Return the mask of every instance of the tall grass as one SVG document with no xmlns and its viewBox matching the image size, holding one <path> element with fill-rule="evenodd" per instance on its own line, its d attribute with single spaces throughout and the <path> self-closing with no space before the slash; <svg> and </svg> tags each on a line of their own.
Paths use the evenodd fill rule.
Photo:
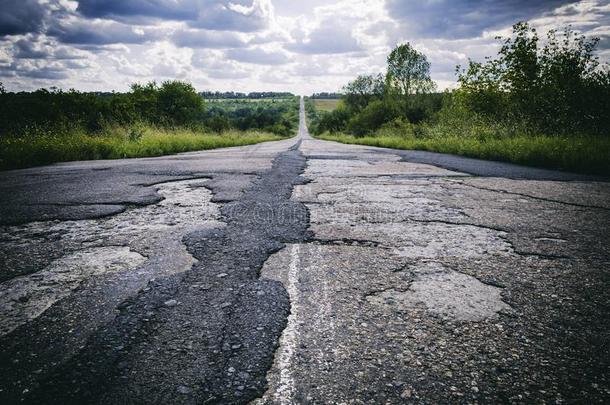
<svg viewBox="0 0 610 405">
<path fill-rule="evenodd" d="M 242 132 L 238 131 L 228 131 L 221 134 L 204 133 L 189 129 L 162 129 L 151 126 L 136 125 L 128 127 L 115 126 L 107 128 L 98 135 L 89 135 L 80 130 L 76 130 L 61 134 L 49 133 L 30 136 L 0 138 L 0 170 L 22 168 L 66 161 L 108 159 L 158 156 L 176 153 L 252 144 L 283 139 L 282 137 L 269 133 L 253 131 Z"/>
<path fill-rule="evenodd" d="M 350 144 L 356 144 L 388 148 L 408 150 L 421 150 L 459 155 L 476 158 L 520 164 L 539 167 L 606 176 L 610 176 L 610 138 L 594 137 L 561 137 L 520 135 L 509 137 L 464 137 L 450 136 L 423 138 L 384 135 L 380 136 L 359 137 L 343 134 L 332 134 L 326 133 L 319 136 L 320 139 Z"/>
</svg>

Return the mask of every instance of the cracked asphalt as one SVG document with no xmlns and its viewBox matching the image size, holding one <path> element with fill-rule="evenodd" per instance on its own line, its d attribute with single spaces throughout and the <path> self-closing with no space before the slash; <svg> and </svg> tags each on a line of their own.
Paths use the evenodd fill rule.
<svg viewBox="0 0 610 405">
<path fill-rule="evenodd" d="M 610 184 L 603 179 L 424 152 L 398 151 L 314 140 L 308 135 L 302 112 L 299 136 L 285 141 L 157 158 L 69 163 L 0 173 L 0 404 L 170 404 L 237 403 L 274 404 L 319 403 L 610 403 Z"/>
</svg>

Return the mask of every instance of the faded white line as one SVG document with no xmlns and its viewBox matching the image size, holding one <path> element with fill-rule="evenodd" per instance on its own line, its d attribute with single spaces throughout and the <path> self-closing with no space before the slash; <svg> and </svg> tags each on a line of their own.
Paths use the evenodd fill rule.
<svg viewBox="0 0 610 405">
<path fill-rule="evenodd" d="M 279 384 L 273 396 L 276 401 L 280 404 L 292 404 L 295 393 L 295 383 L 292 372 L 292 364 L 297 345 L 297 329 L 299 314 L 299 290 L 297 286 L 298 280 L 299 246 L 296 244 L 291 246 L 289 271 L 287 277 L 287 284 L 285 287 L 289 295 L 291 303 L 291 312 L 289 316 L 287 325 L 280 339 L 280 345 L 277 366 L 280 372 Z"/>
</svg>

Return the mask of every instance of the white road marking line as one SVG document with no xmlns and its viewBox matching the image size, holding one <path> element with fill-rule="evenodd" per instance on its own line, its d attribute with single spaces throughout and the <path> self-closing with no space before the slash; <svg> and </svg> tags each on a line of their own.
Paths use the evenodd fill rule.
<svg viewBox="0 0 610 405">
<path fill-rule="evenodd" d="M 295 383 L 292 372 L 292 364 L 294 355 L 296 351 L 298 338 L 297 333 L 299 303 L 299 290 L 297 286 L 298 280 L 299 245 L 295 244 L 291 248 L 290 254 L 291 258 L 287 280 L 286 289 L 289 295 L 291 303 L 291 312 L 288 318 L 288 322 L 280 340 L 280 352 L 278 358 L 278 366 L 280 373 L 279 385 L 274 395 L 279 404 L 290 404 L 294 403 L 295 387 Z"/>
</svg>

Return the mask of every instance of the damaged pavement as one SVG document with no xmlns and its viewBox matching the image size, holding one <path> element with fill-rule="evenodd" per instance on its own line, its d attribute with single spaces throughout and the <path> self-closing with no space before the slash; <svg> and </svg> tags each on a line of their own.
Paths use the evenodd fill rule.
<svg viewBox="0 0 610 405">
<path fill-rule="evenodd" d="M 0 403 L 16 403 L 186 403 L 482 403 L 579 402 L 606 403 L 610 400 L 609 353 L 610 185 L 598 179 L 435 154 L 403 152 L 314 140 L 308 135 L 302 111 L 299 136 L 285 141 L 157 158 L 72 163 L 0 173 Z"/>
</svg>

